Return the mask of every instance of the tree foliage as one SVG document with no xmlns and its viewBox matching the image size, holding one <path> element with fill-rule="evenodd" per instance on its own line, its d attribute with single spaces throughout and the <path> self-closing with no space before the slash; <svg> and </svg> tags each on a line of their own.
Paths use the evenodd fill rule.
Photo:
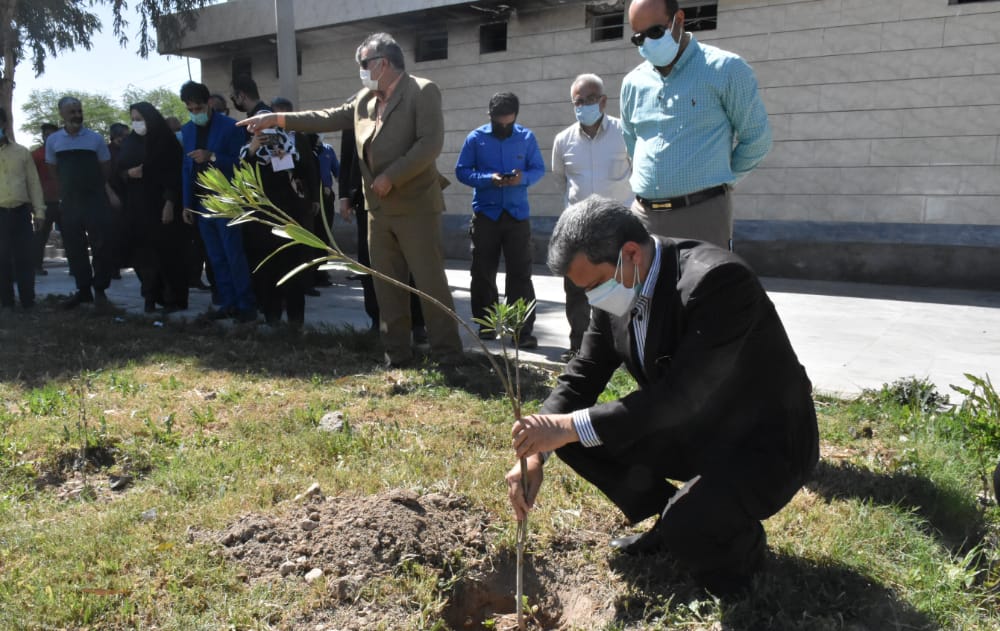
<svg viewBox="0 0 1000 631">
<path fill-rule="evenodd" d="M 44 73 L 47 58 L 79 47 L 90 50 L 94 33 L 102 31 L 102 24 L 92 10 L 96 5 L 108 5 L 112 8 L 114 34 L 123 47 L 129 45 L 129 31 L 135 33 L 136 52 L 145 59 L 157 44 L 152 34 L 156 30 L 168 46 L 184 32 L 194 28 L 198 9 L 208 4 L 211 0 L 134 0 L 130 3 L 125 0 L 3 0 L 0 4 L 0 46 L 2 53 L 0 64 L 0 105 L 6 109 L 10 118 L 13 90 L 15 86 L 14 75 L 18 63 L 30 56 L 36 76 Z M 138 16 L 138 24 L 130 25 L 125 12 L 131 7 Z"/>
<path fill-rule="evenodd" d="M 165 87 L 145 90 L 130 85 L 118 101 L 100 93 L 76 92 L 63 93 L 52 89 L 33 90 L 24 105 L 23 110 L 28 119 L 24 124 L 25 128 L 30 129 L 35 143 L 41 143 L 40 125 L 47 122 L 62 126 L 57 103 L 61 97 L 68 95 L 79 99 L 83 108 L 85 126 L 106 136 L 110 125 L 116 122 L 129 123 L 130 116 L 128 109 L 130 105 L 142 101 L 150 102 L 166 117 L 172 115 L 185 120 L 187 111 L 176 90 Z"/>
</svg>

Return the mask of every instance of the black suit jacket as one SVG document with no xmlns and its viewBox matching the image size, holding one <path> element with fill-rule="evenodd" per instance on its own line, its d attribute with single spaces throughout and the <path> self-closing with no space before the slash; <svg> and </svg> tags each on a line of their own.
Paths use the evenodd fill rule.
<svg viewBox="0 0 1000 631">
<path fill-rule="evenodd" d="M 648 450 L 651 444 L 669 445 L 671 453 L 682 453 L 693 473 L 738 461 L 746 463 L 748 450 L 761 453 L 761 460 L 781 460 L 760 465 L 779 468 L 798 479 L 810 471 L 818 459 L 817 430 L 810 381 L 799 363 L 776 312 L 754 272 L 735 254 L 704 242 L 655 237 L 661 247 L 661 264 L 649 314 L 644 361 L 640 364 L 628 316 L 619 318 L 595 308 L 579 354 L 571 361 L 541 410 L 546 413 L 564 413 L 588 407 L 593 427 L 607 449 L 618 455 Z M 594 405 L 614 372 L 623 363 L 640 387 L 622 399 Z"/>
</svg>

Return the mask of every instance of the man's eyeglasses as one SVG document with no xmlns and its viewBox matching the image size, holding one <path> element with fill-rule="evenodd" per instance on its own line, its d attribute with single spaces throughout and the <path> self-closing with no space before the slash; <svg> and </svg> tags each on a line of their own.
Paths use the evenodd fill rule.
<svg viewBox="0 0 1000 631">
<path fill-rule="evenodd" d="M 573 100 L 572 103 L 575 107 L 590 106 L 599 103 L 601 99 L 604 95 L 597 94 L 599 95 L 591 95 L 585 98 L 578 98 Z"/>
<path fill-rule="evenodd" d="M 650 27 L 643 31 L 633 33 L 630 38 L 631 43 L 636 46 L 640 46 L 644 43 L 646 38 L 657 40 L 664 36 L 669 30 L 671 25 L 661 25 L 657 24 Z"/>
<path fill-rule="evenodd" d="M 361 69 L 367 70 L 369 62 L 383 58 L 383 56 L 371 56 L 360 60 L 359 64 Z"/>
</svg>

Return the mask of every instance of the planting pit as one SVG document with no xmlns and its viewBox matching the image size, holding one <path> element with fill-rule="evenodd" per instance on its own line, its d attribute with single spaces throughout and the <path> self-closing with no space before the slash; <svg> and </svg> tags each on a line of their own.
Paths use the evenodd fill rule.
<svg viewBox="0 0 1000 631">
<path fill-rule="evenodd" d="M 279 515 L 247 514 L 222 531 L 195 533 L 195 538 L 218 545 L 215 552 L 240 565 L 240 574 L 247 582 L 292 580 L 306 582 L 318 590 L 307 611 L 290 612 L 282 624 L 312 631 L 339 631 L 374 628 L 414 628 L 414 620 L 442 620 L 451 630 L 516 629 L 515 592 L 516 562 L 513 553 L 498 553 L 488 515 L 459 496 L 441 493 L 417 494 L 408 490 L 396 489 L 373 496 L 324 498 L 318 490 L 302 498 L 288 511 Z M 592 543 L 584 539 L 526 557 L 525 593 L 533 612 L 527 617 L 530 629 L 587 629 L 613 618 L 615 590 L 597 580 L 594 571 L 580 571 L 584 548 Z M 423 611 L 429 598 L 379 594 L 379 584 L 434 574 L 441 589 L 439 605 Z"/>
</svg>

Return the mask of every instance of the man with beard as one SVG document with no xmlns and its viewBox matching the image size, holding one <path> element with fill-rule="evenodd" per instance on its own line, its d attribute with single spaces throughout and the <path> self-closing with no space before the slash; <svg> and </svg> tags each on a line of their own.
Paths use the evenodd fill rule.
<svg viewBox="0 0 1000 631">
<path fill-rule="evenodd" d="M 470 231 L 472 242 L 471 283 L 470 287 L 473 318 L 485 318 L 488 310 L 499 298 L 496 280 L 501 253 L 505 262 L 505 297 L 510 304 L 521 298 L 530 303 L 535 297 L 531 276 L 532 248 L 527 189 L 544 177 L 545 167 L 536 138 L 531 130 L 516 123 L 520 101 L 512 92 L 496 93 L 490 100 L 488 112 L 491 122 L 469 132 L 456 163 L 456 178 L 474 189 L 472 206 L 474 213 Z M 521 331 L 517 342 L 522 349 L 536 348 L 538 343 L 532 332 L 535 316 L 532 312 Z M 492 339 L 495 334 L 480 327 L 480 339 Z"/>
<path fill-rule="evenodd" d="M 58 101 L 59 112 L 65 126 L 51 136 L 46 144 L 46 162 L 55 167 L 61 191 L 61 230 L 71 274 L 75 277 L 77 292 L 61 304 L 67 310 L 92 301 L 102 309 L 110 305 L 104 291 L 109 287 L 114 263 L 110 240 L 111 209 L 109 199 L 117 205 L 117 197 L 107 185 L 110 168 L 110 152 L 101 135 L 83 126 L 83 109 L 79 99 L 67 95 Z M 92 263 L 87 251 L 88 243 L 92 253 Z"/>
</svg>

